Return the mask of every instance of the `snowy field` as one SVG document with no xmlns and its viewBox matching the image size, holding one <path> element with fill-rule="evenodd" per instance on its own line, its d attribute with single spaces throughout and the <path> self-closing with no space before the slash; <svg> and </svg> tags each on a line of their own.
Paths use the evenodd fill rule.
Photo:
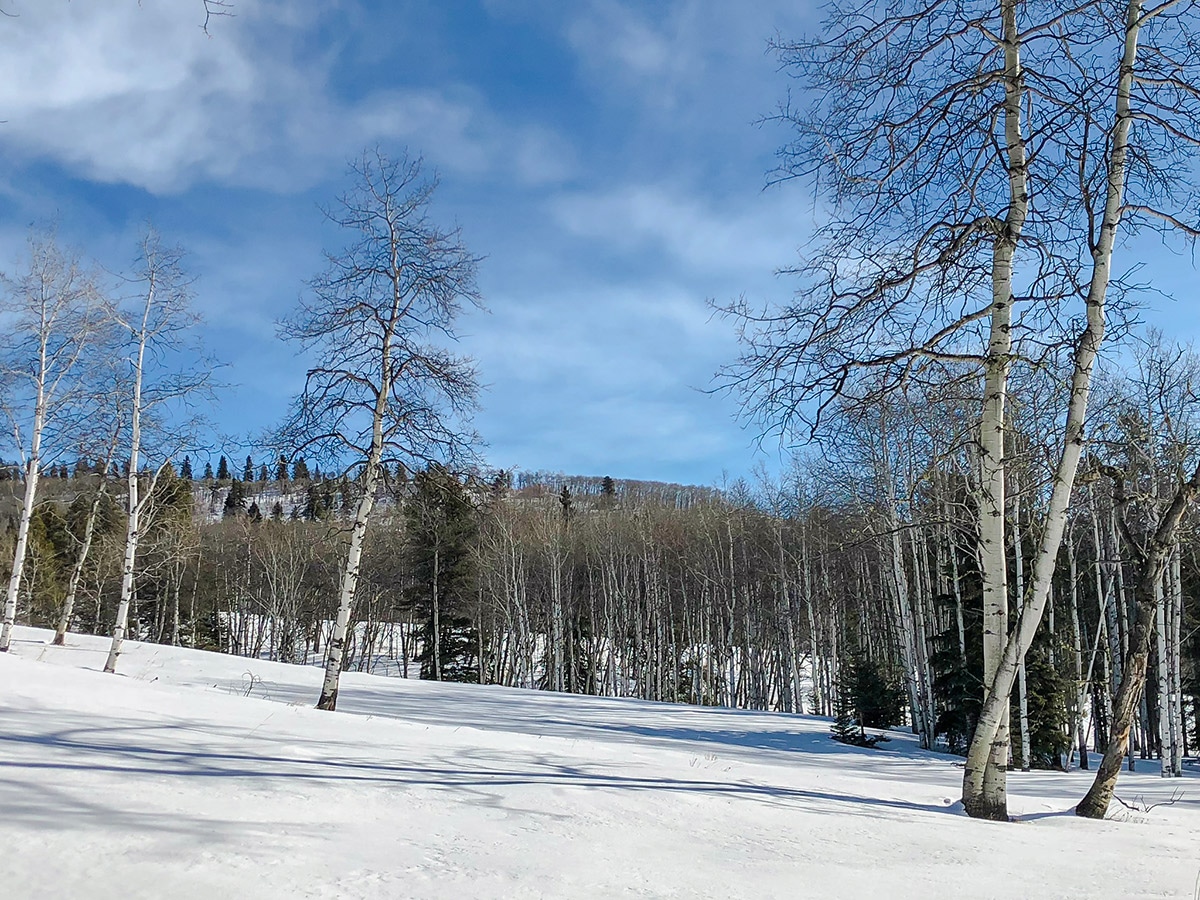
<svg viewBox="0 0 1200 900">
<path fill-rule="evenodd" d="M 109 898 L 604 898 L 608 897 L 831 898 L 1192 898 L 1200 862 L 1200 780 L 1164 781 L 1151 772 L 1124 777 L 1119 796 L 1155 802 L 1182 788 L 1180 802 L 1106 822 L 1079 821 L 1069 811 L 1086 787 L 1088 773 L 1012 775 L 1011 809 L 1022 821 L 1009 825 L 969 821 L 956 804 L 961 773 L 953 758 L 923 753 L 900 734 L 881 752 L 842 747 L 829 740 L 827 720 L 401 680 L 346 673 L 337 714 L 314 711 L 319 670 L 129 642 L 117 678 L 100 673 L 107 640 L 71 635 L 66 649 L 47 646 L 51 633 L 19 628 L 13 653 L 0 657 L 0 898 Z"/>
</svg>

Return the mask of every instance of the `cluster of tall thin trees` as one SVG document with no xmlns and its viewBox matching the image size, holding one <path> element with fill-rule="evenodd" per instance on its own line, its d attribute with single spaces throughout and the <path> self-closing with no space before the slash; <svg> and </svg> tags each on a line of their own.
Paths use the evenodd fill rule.
<svg viewBox="0 0 1200 900">
<path fill-rule="evenodd" d="M 879 415 L 911 392 L 956 397 L 965 402 L 961 444 L 970 458 L 971 511 L 982 591 L 983 702 L 975 721 L 964 772 L 963 805 L 971 816 L 1006 820 L 1013 694 L 1027 695 L 1028 660 L 1051 609 L 1079 477 L 1093 471 L 1088 454 L 1095 363 L 1113 323 L 1125 332 L 1127 303 L 1140 286 L 1121 274 L 1137 267 L 1119 238 L 1141 229 L 1189 239 L 1200 234 L 1192 172 L 1200 134 L 1200 80 L 1196 4 L 1185 0 L 1093 0 L 1069 6 L 1023 0 L 863 4 L 832 1 L 815 38 L 775 45 L 797 88 L 777 117 L 793 136 L 780 152 L 779 179 L 803 178 L 817 187 L 829 214 L 795 269 L 795 300 L 759 310 L 740 302 L 726 311 L 739 322 L 745 352 L 726 372 L 729 386 L 744 391 L 747 414 L 788 439 L 827 431 L 843 408 L 857 417 Z M 1083 816 L 1104 816 L 1139 710 L 1159 588 L 1199 475 L 1187 472 L 1160 490 L 1157 520 L 1113 478 L 1117 506 L 1144 526 L 1123 536 L 1139 563 L 1130 588 L 1134 605 L 1103 763 L 1093 788 L 1076 809 Z M 1042 409 L 1029 451 L 1046 463 L 1040 490 L 1025 482 L 1015 424 L 1022 402 Z M 1037 524 L 1031 554 L 1013 571 L 1006 548 L 1025 539 L 1013 533 L 1027 517 Z M 1031 394 L 1048 371 L 1057 375 L 1053 389 Z M 920 682 L 920 666 L 908 663 L 909 680 Z M 1009 506 L 1020 498 L 1021 516 L 1013 517 Z M 905 656 L 922 656 L 918 641 Z"/>
<path fill-rule="evenodd" d="M 927 746 L 965 751 L 982 703 L 982 595 L 975 513 L 977 490 L 969 445 L 954 446 L 954 419 L 923 404 L 892 403 L 865 416 L 860 408 L 843 414 L 837 448 L 781 477 L 716 490 L 530 475 L 463 478 L 435 465 L 410 478 L 390 473 L 375 489 L 376 524 L 364 548 L 340 668 L 647 699 L 832 715 L 849 670 L 870 665 L 903 696 L 901 716 Z M 1105 379 L 1106 441 L 1097 443 L 1077 495 L 1045 622 L 1021 670 L 1014 704 L 1013 762 L 1024 767 L 1088 765 L 1088 750 L 1106 750 L 1136 619 L 1142 549 L 1190 458 L 1188 396 L 1197 373 L 1196 361 L 1159 343 L 1146 345 L 1135 377 Z M 362 479 L 184 480 L 168 467 L 151 491 L 130 620 L 136 637 L 288 662 L 320 661 L 336 631 L 337 596 L 351 523 L 365 487 Z M 108 634 L 122 598 L 124 511 L 119 485 L 106 490 L 88 563 L 76 577 L 73 564 L 102 475 L 79 466 L 77 476 L 53 480 L 34 518 L 25 618 L 47 625 L 61 623 L 70 582 L 77 581 L 71 628 Z M 1198 567 L 1189 518 L 1175 532 L 1156 610 L 1148 692 L 1136 711 L 1129 755 L 1160 757 L 1164 773 L 1180 774 L 1183 752 L 1200 741 L 1195 700 L 1197 645 L 1188 641 Z M 1006 556 L 1015 604 L 1044 523 L 1035 512 L 1049 474 L 1032 438 L 1014 439 Z"/>
</svg>

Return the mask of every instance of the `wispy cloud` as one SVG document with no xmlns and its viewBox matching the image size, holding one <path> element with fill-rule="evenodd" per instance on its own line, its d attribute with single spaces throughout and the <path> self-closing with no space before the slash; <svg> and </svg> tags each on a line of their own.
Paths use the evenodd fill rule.
<svg viewBox="0 0 1200 900">
<path fill-rule="evenodd" d="M 680 268 L 691 273 L 747 273 L 760 276 L 788 264 L 793 257 L 800 216 L 789 195 L 782 193 L 752 195 L 724 205 L 696 190 L 655 184 L 625 186 L 613 190 L 561 195 L 550 202 L 553 217 L 566 229 L 579 237 L 603 241 L 626 252 L 666 255 Z"/>
<path fill-rule="evenodd" d="M 19 1 L 9 11 L 17 15 L 0 29 L 0 110 L 5 121 L 0 142 L 13 155 L 56 160 L 87 180 L 130 184 L 155 192 L 179 191 L 200 180 L 285 191 L 305 188 L 328 174 L 330 167 L 367 144 L 383 140 L 413 141 L 441 168 L 476 176 L 500 171 L 533 184 L 566 177 L 571 169 L 569 146 L 543 127 L 509 122 L 490 112 L 481 94 L 463 86 L 375 88 L 359 96 L 339 97 L 329 87 L 337 53 L 313 54 L 307 47 L 328 25 L 331 14 L 271 0 L 240 0 L 235 18 L 220 19 L 209 38 L 199 29 L 192 5 L 183 3 L 76 3 Z"/>
</svg>

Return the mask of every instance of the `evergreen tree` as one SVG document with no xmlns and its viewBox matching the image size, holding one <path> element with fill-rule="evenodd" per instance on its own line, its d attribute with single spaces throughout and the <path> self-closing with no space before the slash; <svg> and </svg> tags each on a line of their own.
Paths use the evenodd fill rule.
<svg viewBox="0 0 1200 900">
<path fill-rule="evenodd" d="M 418 657 L 422 678 L 474 682 L 478 680 L 478 634 L 470 613 L 476 580 L 472 548 L 478 529 L 478 518 L 463 484 L 441 466 L 432 465 L 413 478 L 413 494 L 405 508 L 408 539 L 408 558 L 414 581 L 408 592 L 408 600 L 424 621 L 421 634 L 422 650 Z"/>
<path fill-rule="evenodd" d="M 283 518 L 283 506 L 280 500 L 276 500 L 273 504 L 271 510 L 271 521 L 281 521 Z"/>
<path fill-rule="evenodd" d="M 889 740 L 885 735 L 866 735 L 865 727 L 886 728 L 902 719 L 903 693 L 889 678 L 881 666 L 857 650 L 841 663 L 835 698 L 835 721 L 832 727 L 833 737 L 841 742 L 864 747 L 871 747 Z"/>
<path fill-rule="evenodd" d="M 245 506 L 246 496 L 244 484 L 241 480 L 234 478 L 231 482 L 230 487 L 225 499 L 223 514 L 226 518 L 239 515 L 245 512 Z"/>
<path fill-rule="evenodd" d="M 841 743 L 861 746 L 865 738 L 865 734 L 857 719 L 853 701 L 848 690 L 844 684 L 839 684 L 836 692 L 834 706 L 835 719 L 831 727 L 832 738 Z"/>
<path fill-rule="evenodd" d="M 935 711 L 935 736 L 943 736 L 951 753 L 966 754 L 983 701 L 983 612 L 982 585 L 977 562 L 973 553 L 959 553 L 956 566 L 945 573 L 950 577 L 958 573 L 957 595 L 953 592 L 933 597 L 941 613 L 939 619 L 948 623 L 946 629 L 932 636 L 930 660 Z M 961 647 L 957 623 L 960 599 L 963 624 L 963 639 Z"/>
<path fill-rule="evenodd" d="M 601 484 L 601 504 L 606 508 L 611 508 L 616 499 L 616 487 L 615 482 L 609 475 L 603 477 Z"/>
<path fill-rule="evenodd" d="M 251 456 L 247 455 L 243 469 L 242 482 L 250 483 L 254 481 L 254 464 Z"/>
<path fill-rule="evenodd" d="M 261 522 L 263 517 L 260 508 L 256 502 L 252 502 L 248 510 L 248 516 L 252 522 Z"/>
<path fill-rule="evenodd" d="M 226 456 L 220 456 L 216 475 L 218 481 L 230 480 L 230 472 Z"/>
<path fill-rule="evenodd" d="M 559 501 L 564 524 L 569 524 L 572 513 L 573 502 L 571 493 L 568 487 L 564 483 L 559 496 Z"/>
<path fill-rule="evenodd" d="M 190 483 L 193 479 L 193 471 L 190 456 L 185 456 L 182 465 L 180 473 L 180 478 Z"/>
<path fill-rule="evenodd" d="M 904 693 L 894 672 L 877 662 L 860 653 L 855 655 L 851 669 L 853 679 L 851 690 L 861 724 L 865 727 L 884 729 L 903 721 Z"/>
<path fill-rule="evenodd" d="M 288 460 L 284 455 L 280 455 L 276 468 L 276 480 L 280 482 L 284 482 L 288 481 L 289 475 Z"/>
<path fill-rule="evenodd" d="M 310 480 L 310 473 L 306 461 L 303 457 L 299 457 L 294 461 L 292 469 L 292 477 L 294 481 Z"/>
<path fill-rule="evenodd" d="M 309 521 L 316 521 L 328 518 L 332 510 L 332 497 L 329 490 L 310 482 L 306 488 L 305 495 L 305 504 L 303 510 L 303 518 Z"/>
<path fill-rule="evenodd" d="M 1027 698 L 1030 729 L 1030 767 L 1040 769 L 1062 769 L 1062 758 L 1070 750 L 1071 738 L 1069 734 L 1068 698 L 1072 690 L 1069 680 L 1050 663 L 1048 651 L 1049 633 L 1043 631 L 1026 658 Z M 1020 739 L 1013 742 L 1015 762 L 1020 765 Z M 1060 659 L 1066 655 L 1060 652 Z"/>
<path fill-rule="evenodd" d="M 269 479 L 269 472 L 265 463 L 260 465 L 258 479 L 263 484 L 267 483 Z"/>
<path fill-rule="evenodd" d="M 185 520 L 192 515 L 192 492 L 190 483 L 183 480 L 176 472 L 171 464 L 167 462 L 155 485 L 151 507 L 155 512 L 155 518 L 159 523 L 169 520 Z"/>
<path fill-rule="evenodd" d="M 210 462 L 206 462 L 205 465 L 204 475 L 203 477 L 205 481 L 211 481 L 214 479 L 214 475 L 212 467 Z"/>
</svg>

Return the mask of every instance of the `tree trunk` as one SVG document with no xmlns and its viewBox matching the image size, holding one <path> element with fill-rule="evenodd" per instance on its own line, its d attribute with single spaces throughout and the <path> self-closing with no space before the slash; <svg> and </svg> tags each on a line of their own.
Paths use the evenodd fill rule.
<svg viewBox="0 0 1200 900">
<path fill-rule="evenodd" d="M 1093 255 L 1093 266 L 1086 301 L 1086 325 L 1076 344 L 1063 448 L 1056 470 L 1041 543 L 1034 561 L 1032 589 L 1029 601 L 1007 643 L 993 678 L 985 677 L 987 692 L 965 766 L 963 795 L 964 807 L 970 816 L 1006 820 L 1007 808 L 1002 782 L 989 780 L 987 769 L 997 767 L 999 750 L 1007 750 L 1006 724 L 1010 697 L 1018 661 L 1031 646 L 1046 603 L 1066 521 L 1066 514 L 1084 443 L 1084 429 L 1093 367 L 1105 334 L 1105 305 L 1113 252 L 1122 211 L 1130 128 L 1133 117 L 1130 102 L 1143 0 L 1130 0 L 1127 9 L 1125 42 L 1119 69 L 1115 112 L 1108 163 L 1105 206 Z M 1006 47 L 1015 52 L 1015 0 L 1001 0 L 1005 18 Z"/>
<path fill-rule="evenodd" d="M 340 586 L 338 609 L 332 633 L 326 645 L 326 656 L 324 676 L 321 690 L 316 709 L 335 711 L 349 623 L 358 580 L 365 535 L 371 511 L 373 507 L 379 466 L 380 449 L 373 448 L 372 456 L 367 461 L 362 483 L 363 493 L 358 503 Z"/>
<path fill-rule="evenodd" d="M 39 477 L 38 438 L 35 436 L 34 449 L 26 466 L 25 479 L 25 487 L 13 560 L 12 571 L 7 588 L 4 607 L 3 624 L 0 628 L 0 652 L 7 652 L 10 648 L 13 628 L 14 628 L 19 594 L 27 549 L 29 528 L 34 505 Z"/>
<path fill-rule="evenodd" d="M 57 646 L 64 646 L 66 633 L 69 628 L 79 585 L 94 536 L 95 526 L 104 492 L 104 482 L 101 481 L 88 512 L 85 522 L 84 535 L 75 561 L 73 565 L 55 636 L 52 643 Z"/>
</svg>

